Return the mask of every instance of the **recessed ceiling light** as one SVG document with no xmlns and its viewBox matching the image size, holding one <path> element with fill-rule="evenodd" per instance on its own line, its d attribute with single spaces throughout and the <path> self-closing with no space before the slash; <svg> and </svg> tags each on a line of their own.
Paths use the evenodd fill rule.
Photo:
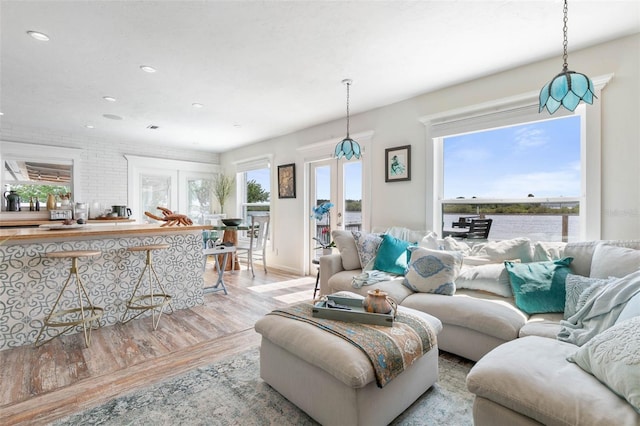
<svg viewBox="0 0 640 426">
<path fill-rule="evenodd" d="M 156 71 L 156 69 L 150 66 L 142 65 L 141 64 L 140 69 L 148 73 L 155 73 Z"/>
<path fill-rule="evenodd" d="M 27 31 L 27 35 L 28 34 L 33 38 L 39 41 L 48 41 L 50 40 L 49 36 L 43 33 L 38 32 L 34 31 Z"/>
<path fill-rule="evenodd" d="M 108 119 L 115 120 L 121 120 L 124 118 L 122 117 L 117 115 L 111 114 L 103 114 L 103 117 Z"/>
<path fill-rule="evenodd" d="M 94 126 L 90 124 L 86 124 L 85 127 L 88 129 L 93 129 L 94 127 Z"/>
<path fill-rule="evenodd" d="M 112 102 L 116 102 L 116 98 L 109 96 L 103 96 L 103 98 L 105 101 Z"/>
<path fill-rule="evenodd" d="M 192 107 L 195 108 L 202 108 L 203 106 L 203 104 L 199 103 L 192 103 Z"/>
<path fill-rule="evenodd" d="M 5 114 L 2 112 L 0 112 L 0 116 L 3 116 Z"/>
</svg>

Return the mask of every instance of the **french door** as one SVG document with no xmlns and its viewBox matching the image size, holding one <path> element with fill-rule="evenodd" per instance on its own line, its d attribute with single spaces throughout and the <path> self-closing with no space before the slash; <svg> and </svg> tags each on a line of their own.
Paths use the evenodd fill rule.
<svg viewBox="0 0 640 426">
<path fill-rule="evenodd" d="M 322 246 L 331 243 L 331 231 L 336 229 L 357 230 L 362 229 L 362 208 L 363 202 L 362 195 L 363 191 L 362 178 L 362 162 L 355 160 L 350 161 L 327 159 L 310 163 L 309 184 L 309 204 L 314 207 L 327 203 L 333 204 L 328 213 L 320 218 L 312 217 L 309 229 L 310 255 L 309 262 L 322 255 Z"/>
</svg>

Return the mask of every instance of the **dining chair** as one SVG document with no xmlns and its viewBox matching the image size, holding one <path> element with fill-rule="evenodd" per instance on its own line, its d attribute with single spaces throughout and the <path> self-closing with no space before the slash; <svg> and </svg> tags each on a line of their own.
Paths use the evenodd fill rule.
<svg viewBox="0 0 640 426">
<path fill-rule="evenodd" d="M 253 263 L 254 259 L 261 259 L 265 273 L 267 272 L 265 254 L 265 250 L 268 237 L 270 217 L 267 213 L 263 215 L 255 215 L 251 216 L 251 229 L 247 231 L 249 238 L 247 242 L 239 241 L 236 247 L 236 259 L 246 258 L 247 265 L 247 269 L 250 269 L 253 277 L 255 277 Z"/>
</svg>

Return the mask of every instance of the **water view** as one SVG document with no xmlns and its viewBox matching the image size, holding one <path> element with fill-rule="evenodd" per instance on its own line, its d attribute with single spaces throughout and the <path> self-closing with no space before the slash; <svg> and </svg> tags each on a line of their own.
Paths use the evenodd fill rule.
<svg viewBox="0 0 640 426">
<path fill-rule="evenodd" d="M 501 240 L 519 237 L 527 237 L 534 241 L 562 241 L 562 215 L 486 215 L 485 217 L 493 220 L 492 226 L 489 235 L 489 239 L 494 240 Z M 568 215 L 568 241 L 577 241 L 579 237 L 579 216 L 575 215 Z M 345 216 L 345 229 L 359 229 L 361 222 L 361 212 L 347 212 Z M 451 228 L 451 224 L 457 221 L 461 215 L 457 214 L 445 214 L 443 219 L 445 228 Z M 443 230 L 435 230 L 440 236 Z"/>
</svg>

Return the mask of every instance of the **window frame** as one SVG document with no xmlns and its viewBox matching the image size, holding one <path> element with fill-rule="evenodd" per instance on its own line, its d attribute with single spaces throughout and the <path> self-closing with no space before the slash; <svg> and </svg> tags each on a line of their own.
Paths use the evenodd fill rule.
<svg viewBox="0 0 640 426">
<path fill-rule="evenodd" d="M 260 206 L 268 206 L 270 215 L 273 219 L 273 194 L 274 180 L 272 163 L 272 156 L 262 156 L 234 163 L 236 184 L 236 210 L 238 213 L 238 217 L 242 217 L 245 221 L 249 222 L 249 217 L 247 211 L 247 207 Z M 267 188 L 270 194 L 270 201 L 259 203 L 249 203 L 246 201 L 247 195 L 247 184 L 246 173 L 255 170 L 260 170 L 263 169 L 269 169 L 269 187 Z M 271 235 L 267 235 L 267 245 L 271 245 Z M 242 232 L 239 238 L 246 238 L 246 232 Z M 272 234 L 272 227 L 270 226 L 269 234 Z"/>
<path fill-rule="evenodd" d="M 140 203 L 140 195 L 139 178 L 141 174 L 171 176 L 170 200 L 168 208 L 179 212 L 186 212 L 187 204 L 187 179 L 194 176 L 213 179 L 215 174 L 220 172 L 220 165 L 180 160 L 165 159 L 124 154 L 128 164 L 127 195 L 128 206 L 134 211 L 134 217 L 144 221 L 144 214 L 141 210 Z"/>
<path fill-rule="evenodd" d="M 82 149 L 62 147 L 50 145 L 45 145 L 0 141 L 0 164 L 3 169 L 0 175 L 0 183 L 4 193 L 7 184 L 4 180 L 4 160 L 24 160 L 35 161 L 54 164 L 71 165 L 71 179 L 68 191 L 72 193 L 75 200 L 82 200 L 83 198 L 79 182 L 81 173 L 81 161 Z M 26 203 L 23 200 L 22 204 Z"/>
<path fill-rule="evenodd" d="M 552 116 L 546 112 L 538 113 L 538 92 L 530 92 L 511 97 L 447 111 L 419 118 L 425 127 L 426 144 L 432 148 L 427 150 L 427 164 L 432 164 L 431 175 L 427 174 L 426 196 L 427 208 L 426 223 L 434 230 L 442 229 L 442 204 L 448 200 L 443 200 L 443 140 L 445 136 L 519 124 L 567 115 L 581 114 L 581 171 L 580 222 L 579 240 L 596 240 L 601 238 L 601 211 L 602 195 L 601 142 L 602 90 L 612 78 L 613 73 L 593 78 L 597 100 L 590 106 L 581 103 L 574 113 L 561 108 Z M 475 199 L 480 202 L 484 200 Z"/>
</svg>

